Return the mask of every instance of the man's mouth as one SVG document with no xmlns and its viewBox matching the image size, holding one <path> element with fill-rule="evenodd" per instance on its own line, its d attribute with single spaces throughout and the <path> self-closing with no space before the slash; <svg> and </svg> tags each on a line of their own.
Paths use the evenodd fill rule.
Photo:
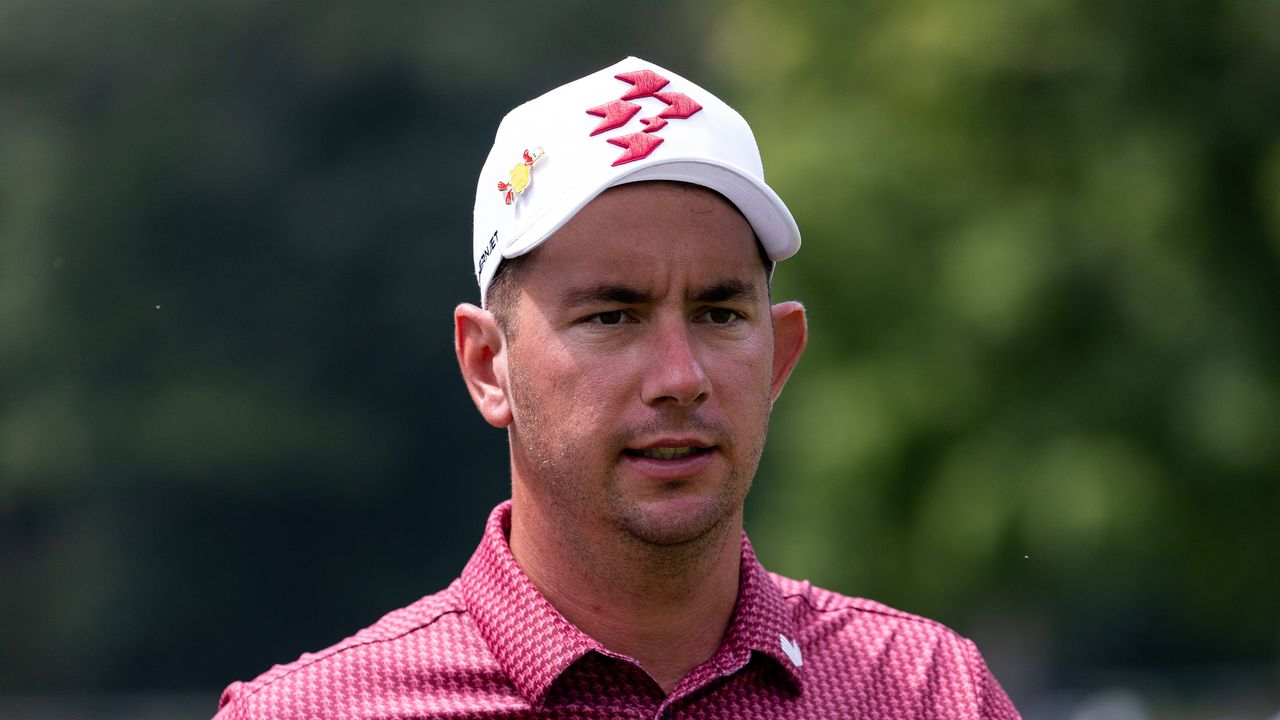
<svg viewBox="0 0 1280 720">
<path fill-rule="evenodd" d="M 681 446 L 677 447 L 656 447 L 639 450 L 628 449 L 625 453 L 635 456 L 663 460 L 672 460 L 685 458 L 700 453 L 705 452 L 710 448 L 705 448 L 689 446 Z"/>
</svg>

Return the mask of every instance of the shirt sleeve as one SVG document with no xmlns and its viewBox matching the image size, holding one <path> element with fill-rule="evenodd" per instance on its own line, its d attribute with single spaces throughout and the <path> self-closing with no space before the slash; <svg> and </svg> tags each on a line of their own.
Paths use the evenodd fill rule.
<svg viewBox="0 0 1280 720">
<path fill-rule="evenodd" d="M 245 720 L 245 716 L 240 703 L 238 701 L 242 691 L 243 683 L 239 682 L 234 682 L 225 689 L 220 697 L 218 710 L 212 720 Z"/>
<path fill-rule="evenodd" d="M 978 717 L 984 720 L 1021 720 L 1021 716 L 1004 690 L 987 666 L 973 641 L 965 639 L 965 650 L 977 697 Z"/>
</svg>

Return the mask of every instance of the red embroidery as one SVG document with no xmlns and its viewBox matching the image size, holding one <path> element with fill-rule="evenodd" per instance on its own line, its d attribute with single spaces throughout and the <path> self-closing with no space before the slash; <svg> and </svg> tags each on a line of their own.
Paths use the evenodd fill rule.
<svg viewBox="0 0 1280 720">
<path fill-rule="evenodd" d="M 589 109 L 585 112 L 591 115 L 603 118 L 599 125 L 591 132 L 591 136 L 623 126 L 637 113 L 642 109 L 640 105 L 628 102 L 624 99 L 610 101 L 602 105 Z"/>
<path fill-rule="evenodd" d="M 660 114 L 659 116 L 647 118 L 643 118 L 639 121 L 646 126 L 645 132 L 651 133 L 659 130 L 667 124 L 667 122 Z"/>
<path fill-rule="evenodd" d="M 638 71 L 618 74 L 616 78 L 632 84 L 633 88 L 622 96 L 622 100 L 631 100 L 650 96 L 667 85 L 669 81 L 651 70 L 646 69 Z"/>
<path fill-rule="evenodd" d="M 617 166 L 629 162 L 645 158 L 663 142 L 663 138 L 652 135 L 647 132 L 634 133 L 608 139 L 609 143 L 625 148 L 625 152 L 613 162 L 611 166 Z"/>
<path fill-rule="evenodd" d="M 592 136 L 624 126 L 640 111 L 641 106 L 628 101 L 652 96 L 668 106 L 656 116 L 643 118 L 639 121 L 646 127 L 643 131 L 607 139 L 610 143 L 626 149 L 611 165 L 616 166 L 648 157 L 663 142 L 663 138 L 652 135 L 668 125 L 667 119 L 687 119 L 701 110 L 702 106 L 685 94 L 678 92 L 659 92 L 669 84 L 669 80 L 648 69 L 614 75 L 617 79 L 633 85 L 621 98 L 586 110 L 588 114 L 603 118 L 590 135 Z"/>
<path fill-rule="evenodd" d="M 668 104 L 668 108 L 658 115 L 662 118 L 686 119 L 701 110 L 702 106 L 685 94 L 677 92 L 655 93 L 654 97 Z"/>
</svg>

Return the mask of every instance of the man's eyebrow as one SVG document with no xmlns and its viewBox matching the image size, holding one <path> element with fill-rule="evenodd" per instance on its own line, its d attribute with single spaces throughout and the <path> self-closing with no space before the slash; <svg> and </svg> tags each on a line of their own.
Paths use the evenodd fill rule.
<svg viewBox="0 0 1280 720">
<path fill-rule="evenodd" d="M 640 305 L 653 302 L 653 295 L 645 290 L 618 284 L 601 283 L 599 284 L 568 288 L 561 293 L 562 304 L 573 306 L 578 305 L 605 304 Z M 694 290 L 687 294 L 688 301 L 703 303 L 713 303 L 731 301 L 753 301 L 758 295 L 755 285 L 736 279 L 724 279 Z"/>
<path fill-rule="evenodd" d="M 579 305 L 604 304 L 625 304 L 630 305 L 643 304 L 653 301 L 650 293 L 636 288 L 613 284 L 601 283 L 601 284 L 569 288 L 561 292 L 561 300 L 563 304 L 572 306 Z"/>
<path fill-rule="evenodd" d="M 689 299 L 695 302 L 710 303 L 747 300 L 752 301 L 756 299 L 758 294 L 755 285 L 736 279 L 726 279 L 696 290 L 689 294 Z"/>
</svg>

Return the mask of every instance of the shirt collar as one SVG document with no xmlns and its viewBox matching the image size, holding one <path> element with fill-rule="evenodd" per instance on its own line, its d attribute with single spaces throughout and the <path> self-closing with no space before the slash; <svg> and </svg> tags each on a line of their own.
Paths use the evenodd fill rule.
<svg viewBox="0 0 1280 720">
<path fill-rule="evenodd" d="M 783 637 L 790 643 L 797 643 L 797 624 L 792 608 L 770 574 L 760 563 L 747 536 L 743 532 L 739 594 L 734 614 L 718 654 L 743 650 L 759 653 L 771 659 L 787 673 L 795 689 L 801 689 L 803 656 L 799 667 L 792 661 L 782 647 Z"/>
<path fill-rule="evenodd" d="M 542 595 L 515 562 L 508 543 L 511 518 L 511 501 L 500 503 L 490 515 L 480 544 L 459 578 L 467 608 L 496 661 L 521 694 L 535 706 L 541 705 L 553 682 L 575 662 L 590 651 L 617 657 L 562 616 Z M 782 649 L 780 634 L 795 642 L 796 622 L 784 595 L 758 561 L 744 532 L 743 536 L 739 595 L 733 617 L 721 646 L 711 661 L 728 661 L 740 668 L 747 663 L 753 650 L 771 659 L 787 672 L 795 688 L 799 689 L 801 674 Z"/>
<path fill-rule="evenodd" d="M 509 500 L 498 505 L 490 515 L 480 544 L 460 576 L 463 593 L 468 610 L 498 663 L 519 692 L 535 706 L 540 705 L 552 683 L 566 669 L 590 650 L 604 651 L 603 647 L 564 618 L 537 589 L 516 563 L 508 544 L 511 516 L 511 504 Z"/>
</svg>

